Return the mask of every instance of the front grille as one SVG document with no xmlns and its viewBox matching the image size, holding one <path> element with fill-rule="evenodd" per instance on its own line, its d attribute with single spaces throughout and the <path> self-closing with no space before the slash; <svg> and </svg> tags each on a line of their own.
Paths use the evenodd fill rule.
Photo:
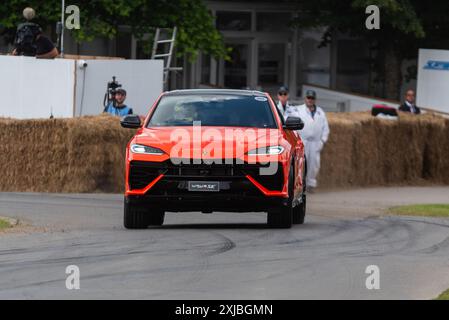
<svg viewBox="0 0 449 320">
<path fill-rule="evenodd" d="M 148 185 L 161 174 L 165 174 L 166 170 L 158 166 L 154 165 L 150 162 L 130 162 L 129 180 L 130 188 L 133 190 L 143 189 Z"/>
<path fill-rule="evenodd" d="M 283 184 L 283 169 L 281 163 L 271 163 L 274 170 L 264 173 L 270 165 L 252 164 L 247 163 L 239 164 L 232 164 L 224 159 L 221 163 L 193 163 L 193 161 L 180 161 L 175 164 L 170 160 L 162 162 L 131 161 L 130 166 L 129 183 L 132 190 L 144 188 L 160 175 L 163 174 L 164 178 L 160 181 L 168 180 L 172 181 L 174 180 L 178 181 L 195 179 L 204 180 L 215 180 L 219 181 L 226 180 L 232 181 L 239 180 L 247 180 L 245 175 L 250 175 L 267 189 L 274 191 L 281 191 Z"/>
</svg>

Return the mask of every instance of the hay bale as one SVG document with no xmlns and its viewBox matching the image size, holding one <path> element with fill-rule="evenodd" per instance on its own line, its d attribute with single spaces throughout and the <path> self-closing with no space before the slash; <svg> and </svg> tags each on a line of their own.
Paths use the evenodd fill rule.
<svg viewBox="0 0 449 320">
<path fill-rule="evenodd" d="M 72 119 L 26 120 L 18 120 L 4 119 L 0 120 L 0 144 L 1 164 L 3 175 L 0 181 L 0 191 L 33 192 L 119 192 L 123 191 L 124 173 L 124 154 L 125 146 L 135 132 L 120 128 L 118 118 L 107 116 L 98 117 L 85 117 Z"/>
<path fill-rule="evenodd" d="M 332 188 L 336 187 L 390 185 L 432 183 L 447 183 L 449 178 L 448 166 L 449 146 L 449 120 L 429 113 L 418 117 L 402 113 L 397 121 L 386 120 L 373 117 L 368 112 L 358 112 L 356 113 L 341 113 L 328 115 L 331 132 L 330 139 L 322 153 L 322 167 L 319 178 L 320 186 Z"/>
<path fill-rule="evenodd" d="M 136 131 L 121 128 L 118 118 L 105 115 L 67 119 L 27 120 L 0 119 L 0 166 L 2 174 L 0 181 L 0 191 L 29 192 L 57 192 L 76 193 L 99 192 L 122 192 L 124 188 L 124 168 L 125 146 Z M 328 113 L 331 134 L 322 154 L 322 163 L 319 179 L 320 186 L 326 188 L 339 188 L 430 183 L 439 184 L 449 184 L 449 119 L 429 114 L 418 116 L 401 114 L 398 122 L 375 118 L 365 111 L 355 113 Z"/>
</svg>

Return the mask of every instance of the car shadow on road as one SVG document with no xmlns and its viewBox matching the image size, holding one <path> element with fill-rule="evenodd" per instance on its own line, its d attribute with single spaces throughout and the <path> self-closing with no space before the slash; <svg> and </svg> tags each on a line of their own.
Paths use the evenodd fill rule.
<svg viewBox="0 0 449 320">
<path fill-rule="evenodd" d="M 266 223 L 214 223 L 210 224 L 177 224 L 165 225 L 158 227 L 151 227 L 148 229 L 270 229 Z"/>
</svg>

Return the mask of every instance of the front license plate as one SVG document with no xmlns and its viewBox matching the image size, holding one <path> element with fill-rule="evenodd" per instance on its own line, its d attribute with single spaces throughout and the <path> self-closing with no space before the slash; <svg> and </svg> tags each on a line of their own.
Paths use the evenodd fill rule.
<svg viewBox="0 0 449 320">
<path fill-rule="evenodd" d="M 219 190 L 219 182 L 198 181 L 189 181 L 188 184 L 188 190 L 191 191 L 195 191 L 214 192 L 218 192 Z"/>
</svg>

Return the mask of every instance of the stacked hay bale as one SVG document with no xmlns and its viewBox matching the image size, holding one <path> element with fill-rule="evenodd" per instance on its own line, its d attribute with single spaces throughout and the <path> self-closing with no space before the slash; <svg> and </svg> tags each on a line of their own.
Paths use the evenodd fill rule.
<svg viewBox="0 0 449 320">
<path fill-rule="evenodd" d="M 125 146 L 136 131 L 121 128 L 117 117 L 102 116 L 71 119 L 24 120 L 0 119 L 0 191 L 25 192 L 60 192 L 64 193 L 85 192 L 122 192 L 124 188 L 124 168 Z M 322 154 L 322 165 L 319 177 L 320 187 L 330 188 L 418 184 L 426 183 L 449 184 L 449 119 L 428 114 L 420 116 L 402 114 L 397 121 L 385 120 L 372 117 L 369 113 L 328 113 L 331 134 Z"/>
<path fill-rule="evenodd" d="M 35 192 L 119 192 L 123 191 L 124 173 L 124 152 L 126 144 L 134 133 L 130 130 L 124 130 L 120 126 L 117 118 L 106 116 L 72 119 L 26 120 L 0 120 L 0 146 L 1 168 L 0 191 Z"/>
<path fill-rule="evenodd" d="M 325 147 L 322 154 L 322 167 L 319 178 L 321 186 L 330 188 L 339 187 L 389 185 L 434 183 L 449 183 L 449 119 L 429 114 L 423 115 L 419 117 L 402 113 L 397 121 L 376 118 L 367 113 L 331 113 L 328 115 L 331 131 L 329 142 Z"/>
</svg>

